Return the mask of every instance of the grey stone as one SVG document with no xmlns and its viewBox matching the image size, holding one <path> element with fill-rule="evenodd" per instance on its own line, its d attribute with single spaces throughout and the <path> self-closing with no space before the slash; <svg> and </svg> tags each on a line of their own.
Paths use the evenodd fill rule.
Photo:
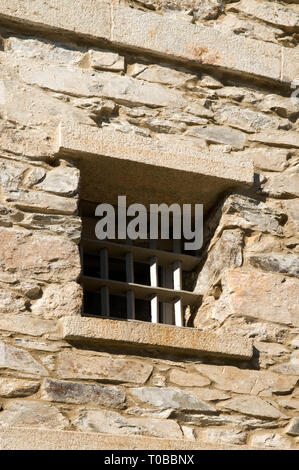
<svg viewBox="0 0 299 470">
<path fill-rule="evenodd" d="M 254 266 L 268 272 L 277 272 L 291 276 L 299 277 L 299 257 L 295 255 L 291 254 L 273 253 L 268 254 L 253 255 L 249 256 L 249 262 Z"/>
<path fill-rule="evenodd" d="M 198 275 L 194 292 L 204 295 L 208 290 L 218 279 L 225 268 L 231 268 L 241 266 L 243 261 L 242 246 L 243 248 L 243 234 L 241 230 L 237 229 L 230 230 L 224 230 L 221 235 L 220 239 L 210 248 L 209 246 L 207 258 L 203 266 Z"/>
<path fill-rule="evenodd" d="M 53 379 L 45 379 L 42 386 L 42 392 L 41 396 L 43 400 L 66 403 L 70 403 L 85 404 L 85 403 L 115 408 L 123 408 L 125 401 L 125 394 L 123 390 L 115 386 L 107 386 L 96 384 L 91 384 L 68 381 L 64 381 Z"/>
<path fill-rule="evenodd" d="M 232 444 L 241 445 L 246 443 L 248 434 L 242 430 L 231 428 L 218 429 L 216 428 L 214 429 L 212 428 L 201 431 L 200 435 L 200 439 L 202 439 L 207 442 L 215 443 L 228 444 Z"/>
<path fill-rule="evenodd" d="M 217 411 L 214 407 L 203 402 L 194 395 L 175 388 L 166 388 L 160 389 L 152 387 L 145 387 L 132 389 L 131 390 L 132 395 L 141 401 L 160 408 L 169 408 L 186 410 L 201 411 L 207 413 L 217 413 Z"/>
<path fill-rule="evenodd" d="M 295 418 L 292 418 L 288 426 L 287 427 L 286 432 L 288 435 L 295 436 L 299 436 L 299 418 L 297 417 L 293 417 Z"/>
<path fill-rule="evenodd" d="M 292 449 L 292 444 L 291 440 L 286 437 L 274 432 L 258 432 L 252 436 L 250 440 L 250 445 L 254 447 L 260 448 L 279 449 L 277 450 L 286 449 Z"/>
<path fill-rule="evenodd" d="M 183 86 L 187 82 L 191 80 L 197 80 L 197 76 L 192 74 L 184 73 L 168 67 L 164 67 L 157 65 L 150 65 L 140 72 L 137 76 L 138 79 L 141 79 L 146 81 L 160 83 L 165 85 L 178 86 Z"/>
<path fill-rule="evenodd" d="M 299 113 L 299 105 L 298 100 L 293 100 L 288 97 L 284 97 L 277 94 L 267 94 L 263 99 L 259 107 L 261 110 L 266 112 L 273 111 L 283 117 L 295 118 Z"/>
<path fill-rule="evenodd" d="M 58 45 L 50 41 L 28 38 L 19 38 L 11 36 L 7 40 L 5 44 L 5 50 L 11 53 L 15 56 L 26 58 L 32 58 L 58 64 L 78 65 L 84 57 L 84 53 L 66 46 Z"/>
<path fill-rule="evenodd" d="M 299 351 L 297 350 L 292 353 L 288 362 L 284 362 L 284 363 L 274 366 L 273 370 L 281 374 L 287 374 L 285 375 L 295 374 L 298 378 L 299 372 Z"/>
<path fill-rule="evenodd" d="M 258 418 L 267 419 L 275 419 L 288 418 L 279 411 L 279 410 L 265 401 L 258 397 L 246 396 L 236 397 L 226 401 L 219 404 L 222 408 L 238 412 L 246 415 L 253 416 Z"/>
<path fill-rule="evenodd" d="M 291 128 L 291 123 L 287 119 L 283 119 L 276 117 L 268 116 L 268 115 L 247 109 L 241 108 L 239 106 L 231 105 L 223 105 L 216 111 L 215 116 L 216 120 L 220 123 L 226 125 L 248 132 L 254 132 L 258 131 L 262 129 L 287 129 Z M 221 89 L 218 93 L 222 92 Z"/>
<path fill-rule="evenodd" d="M 18 190 L 14 191 L 13 190 L 9 191 L 4 191 L 5 197 L 8 202 L 14 202 L 16 206 L 21 209 L 29 210 L 39 210 L 50 213 L 67 214 L 76 214 L 77 210 L 77 200 L 72 198 L 61 197 L 53 194 L 48 194 L 41 191 L 22 190 Z"/>
<path fill-rule="evenodd" d="M 245 134 L 237 130 L 232 129 L 214 125 L 210 125 L 206 127 L 199 127 L 195 126 L 187 132 L 187 135 L 204 138 L 208 141 L 218 144 L 225 144 L 229 145 L 234 148 L 242 149 L 245 144 L 246 138 Z"/>
<path fill-rule="evenodd" d="M 49 429 L 65 429 L 69 424 L 67 419 L 54 406 L 33 401 L 25 401 L 16 401 L 6 407 L 4 411 L 0 413 L 0 425 L 4 426 L 27 427 L 35 427 Z"/>
<path fill-rule="evenodd" d="M 0 377 L 0 397 L 10 398 L 23 397 L 29 396 L 35 394 L 38 390 L 40 386 L 39 382 L 19 379 L 8 377 Z"/>
<path fill-rule="evenodd" d="M 82 431 L 98 432 L 103 433 L 123 435 L 131 435 L 133 434 L 172 438 L 179 439 L 183 437 L 179 426 L 175 421 L 171 420 L 148 418 L 125 417 L 116 412 L 96 409 L 82 409 L 77 414 L 73 422 L 76 427 Z"/>
<path fill-rule="evenodd" d="M 73 196 L 77 194 L 79 185 L 79 170 L 74 167 L 60 166 L 46 173 L 45 177 L 42 182 L 38 183 L 37 188 L 56 194 L 63 196 Z"/>
<path fill-rule="evenodd" d="M 47 370 L 32 357 L 31 354 L 26 351 L 12 346 L 1 341 L 0 342 L 0 369 L 9 369 L 36 375 L 47 376 L 48 374 Z"/>
<path fill-rule="evenodd" d="M 240 369 L 232 366 L 222 366 L 202 364 L 195 366 L 199 373 L 209 378 L 213 382 L 215 383 L 216 388 L 241 394 L 248 394 L 264 396 L 270 396 L 274 393 L 288 393 L 292 391 L 297 382 L 297 378 L 295 375 L 287 378 L 278 374 L 268 371 L 260 371 L 244 369 Z"/>
<path fill-rule="evenodd" d="M 109 381 L 122 382 L 145 383 L 152 372 L 153 368 L 151 364 L 137 360 L 131 359 L 125 359 L 115 358 L 108 356 L 101 356 L 89 354 L 83 354 L 73 351 L 61 352 L 58 356 L 57 372 L 60 377 L 65 378 L 104 380 Z"/>
<path fill-rule="evenodd" d="M 248 140 L 254 142 L 258 142 L 272 146 L 280 147 L 293 148 L 291 147 L 297 148 L 299 147 L 298 134 L 294 131 L 290 131 L 276 130 L 273 129 L 269 130 L 265 130 L 258 133 L 254 134 L 248 136 Z"/>
<path fill-rule="evenodd" d="M 78 244 L 81 238 L 82 222 L 80 217 L 70 216 L 66 217 L 61 215 L 55 214 L 27 213 L 26 213 L 23 220 L 20 223 L 21 226 L 29 229 L 43 229 L 46 233 L 47 231 L 53 234 L 66 236 L 68 238 Z"/>
</svg>

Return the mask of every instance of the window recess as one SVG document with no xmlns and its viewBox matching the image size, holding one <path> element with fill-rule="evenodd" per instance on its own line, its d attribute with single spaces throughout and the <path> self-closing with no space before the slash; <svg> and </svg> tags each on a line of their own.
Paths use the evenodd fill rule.
<svg viewBox="0 0 299 470">
<path fill-rule="evenodd" d="M 146 321 L 180 326 L 184 326 L 184 309 L 188 306 L 195 306 L 199 304 L 201 298 L 192 292 L 183 289 L 183 276 L 195 269 L 199 262 L 199 258 L 181 252 L 181 241 L 174 240 L 152 240 L 138 240 L 134 242 L 127 240 L 100 241 L 94 237 L 91 227 L 95 225 L 96 218 L 93 222 L 91 217 L 83 217 L 83 234 L 80 247 L 82 267 L 81 282 L 84 292 L 83 315 L 96 317 Z M 159 247 L 166 247 L 168 251 Z"/>
</svg>

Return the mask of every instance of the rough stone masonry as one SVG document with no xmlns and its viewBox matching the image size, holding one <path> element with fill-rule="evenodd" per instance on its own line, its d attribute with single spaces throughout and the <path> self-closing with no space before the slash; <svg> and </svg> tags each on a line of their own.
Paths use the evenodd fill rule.
<svg viewBox="0 0 299 470">
<path fill-rule="evenodd" d="M 299 200 L 298 118 L 299 106 L 296 91 L 299 86 L 298 51 L 299 13 L 298 1 L 238 0 L 76 0 L 1 0 L 0 13 L 0 448 L 148 448 L 183 449 L 210 448 L 295 449 L 299 447 L 299 328 Z M 202 301 L 198 309 L 188 316 L 188 325 L 208 334 L 226 335 L 253 344 L 253 358 L 240 360 L 215 354 L 187 356 L 178 352 L 161 354 L 83 344 L 75 344 L 62 334 L 61 323 L 81 316 L 82 290 L 78 281 L 81 267 L 78 247 L 82 225 L 77 203 L 88 185 L 80 168 L 76 147 L 70 152 L 57 143 L 58 129 L 65 125 L 80 130 L 80 146 L 89 152 L 87 135 L 108 135 L 115 146 L 124 139 L 137 144 L 141 160 L 151 148 L 180 156 L 180 148 L 188 149 L 189 156 L 205 162 L 206 171 L 217 177 L 219 167 L 230 191 L 220 191 L 205 220 L 205 240 L 199 267 L 189 282 Z M 253 161 L 255 178 L 250 184 L 247 169 Z M 106 146 L 103 137 L 89 144 Z M 191 191 L 182 181 L 181 193 Z"/>
</svg>

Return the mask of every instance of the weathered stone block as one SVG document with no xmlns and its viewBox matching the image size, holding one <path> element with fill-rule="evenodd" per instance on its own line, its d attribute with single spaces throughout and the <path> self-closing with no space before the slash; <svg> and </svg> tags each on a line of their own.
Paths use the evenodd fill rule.
<svg viewBox="0 0 299 470">
<path fill-rule="evenodd" d="M 75 244 L 62 237 L 45 235 L 41 233 L 33 233 L 29 231 L 24 231 L 0 228 L 0 261 L 3 272 L 12 273 L 17 272 L 19 277 L 42 279 L 48 281 L 69 281 L 76 280 L 81 270 L 78 248 Z"/>
<path fill-rule="evenodd" d="M 249 359 L 252 355 L 252 346 L 251 342 L 240 336 L 234 338 L 230 335 L 219 334 L 212 332 L 202 332 L 193 328 L 178 328 L 170 325 L 156 324 L 135 321 L 129 322 L 96 318 L 65 317 L 60 320 L 60 324 L 63 338 L 72 341 L 81 341 L 101 344 L 124 345 L 144 350 L 162 350 L 174 353 L 178 355 L 198 355 L 200 354 L 232 357 L 235 359 Z"/>
<path fill-rule="evenodd" d="M 95 384 L 91 384 L 68 381 L 65 381 L 53 379 L 45 379 L 42 386 L 42 392 L 41 396 L 43 400 L 66 403 L 86 404 L 85 403 L 103 406 L 103 407 L 122 408 L 124 407 L 125 399 L 125 393 L 121 388 L 114 386 L 106 386 Z"/>
<path fill-rule="evenodd" d="M 100 356 L 89 354 L 83 354 L 73 351 L 68 351 L 62 352 L 58 355 L 57 371 L 59 376 L 63 378 L 90 379 L 107 381 L 120 382 L 145 383 L 149 377 L 153 369 L 152 365 L 148 363 L 139 361 L 140 360 L 114 358 L 109 356 Z"/>
<path fill-rule="evenodd" d="M 83 36 L 109 39 L 110 33 L 110 0 L 103 0 L 99 3 L 92 0 L 79 0 L 74 4 L 70 4 L 69 0 L 50 0 L 46 3 L 42 0 L 29 0 L 25 3 L 18 0 L 4 0 L 1 4 L 0 12 L 1 18 L 8 19 L 21 24 L 27 24 L 47 30 L 59 30 L 63 32 L 72 32 Z"/>
<path fill-rule="evenodd" d="M 279 410 L 265 401 L 258 397 L 248 397 L 236 397 L 219 404 L 223 408 L 259 418 L 266 419 L 276 419 L 287 418 L 287 416 L 283 415 Z"/>
<path fill-rule="evenodd" d="M 224 318 L 231 315 L 248 317 L 289 325 L 299 326 L 299 310 L 297 300 L 298 294 L 299 280 L 290 278 L 286 278 L 280 275 L 265 273 L 236 270 L 227 270 L 222 279 L 222 285 L 223 291 L 221 296 L 213 308 L 212 318 Z"/>
<path fill-rule="evenodd" d="M 0 341 L 0 369 L 9 369 L 19 371 L 25 373 L 33 374 L 43 376 L 47 376 L 48 374 L 47 370 L 32 357 L 30 353 L 22 349 L 16 348 L 15 347 Z"/>
<path fill-rule="evenodd" d="M 112 411 L 93 409 L 82 409 L 77 415 L 73 423 L 76 427 L 82 431 L 88 431 L 105 433 L 123 435 L 129 435 L 133 434 L 154 436 L 159 437 L 177 438 L 178 439 L 183 437 L 179 426 L 174 420 L 168 420 L 148 418 L 138 418 L 126 417 Z"/>
<path fill-rule="evenodd" d="M 130 390 L 134 397 L 138 398 L 139 400 L 156 407 L 165 408 L 169 408 L 185 410 L 200 411 L 210 414 L 214 414 L 218 411 L 212 406 L 203 402 L 195 396 L 179 389 L 171 388 L 142 387 L 144 388 L 134 388 Z"/>
<path fill-rule="evenodd" d="M 20 333 L 26 335 L 36 336 L 40 336 L 47 333 L 47 334 L 52 333 L 56 330 L 56 326 L 55 322 L 34 317 L 27 314 L 6 314 L 4 315 L 0 315 L 0 330 Z"/>
<path fill-rule="evenodd" d="M 299 257 L 295 255 L 291 254 L 275 253 L 271 253 L 267 254 L 258 254 L 249 256 L 249 262 L 254 266 L 264 271 L 273 272 L 277 272 L 291 276 L 299 277 Z"/>
<path fill-rule="evenodd" d="M 286 432 L 288 435 L 295 436 L 299 436 L 299 418 L 295 418 L 297 417 L 293 418 L 292 419 L 289 424 L 286 430 Z"/>
<path fill-rule="evenodd" d="M 40 315 L 44 318 L 58 318 L 69 315 L 80 315 L 82 308 L 82 288 L 77 282 L 70 282 L 63 284 L 51 284 L 45 288 L 42 297 L 38 299 L 32 307 L 32 312 L 35 314 Z"/>
<path fill-rule="evenodd" d="M 10 403 L 0 415 L 0 425 L 4 426 L 29 427 L 36 427 L 50 429 L 65 429 L 69 424 L 67 419 L 54 406 L 33 401 L 19 401 L 21 400 Z"/>
<path fill-rule="evenodd" d="M 101 70 L 116 71 L 114 72 L 120 71 L 124 71 L 125 66 L 125 62 L 124 57 L 116 53 L 109 52 L 90 49 L 88 53 L 89 63 L 92 68 Z"/>
<path fill-rule="evenodd" d="M 223 445 L 228 444 L 233 444 L 237 445 L 246 443 L 248 434 L 245 432 L 237 429 L 231 428 L 218 429 L 216 428 L 207 429 L 200 432 L 200 438 L 207 442 L 215 443 L 215 442 L 223 444 Z"/>
<path fill-rule="evenodd" d="M 246 139 L 246 135 L 238 130 L 233 129 L 231 128 L 213 125 L 212 124 L 205 127 L 201 127 L 195 126 L 187 132 L 187 135 L 203 138 L 210 142 L 218 144 L 226 144 L 231 146 L 232 148 L 243 149 Z"/>
<path fill-rule="evenodd" d="M 172 369 L 170 372 L 169 377 L 169 381 L 177 385 L 187 387 L 199 387 L 206 386 L 210 384 L 210 380 L 198 374 L 186 372 L 179 369 Z"/>
<path fill-rule="evenodd" d="M 178 19 L 144 12 L 121 5 L 113 8 L 113 20 L 114 26 L 111 37 L 112 42 L 129 48 L 134 47 L 144 51 L 150 51 L 165 57 L 174 58 L 185 61 L 227 69 L 247 75 L 252 75 L 280 80 L 280 50 L 279 46 L 272 44 L 240 37 L 233 34 L 223 34 L 214 28 L 198 25 L 187 24 L 185 20 L 179 21 Z M 255 54 L 258 49 L 260 54 Z"/>
<path fill-rule="evenodd" d="M 23 397 L 29 396 L 35 394 L 38 390 L 40 386 L 39 382 L 19 379 L 8 377 L 0 377 L 0 397 L 10 398 Z"/>
<path fill-rule="evenodd" d="M 42 182 L 38 183 L 36 187 L 43 190 L 63 196 L 74 196 L 78 193 L 79 183 L 79 178 L 80 174 L 78 169 L 74 167 L 60 166 L 46 173 L 45 177 Z"/>
<path fill-rule="evenodd" d="M 213 381 L 218 389 L 235 392 L 236 393 L 257 395 L 264 396 L 271 396 L 272 393 L 287 393 L 291 392 L 297 383 L 297 379 L 296 375 L 285 377 L 275 373 L 267 371 L 259 371 L 243 369 L 239 369 L 231 366 L 222 366 L 201 364 L 196 366 L 198 372 Z"/>
</svg>

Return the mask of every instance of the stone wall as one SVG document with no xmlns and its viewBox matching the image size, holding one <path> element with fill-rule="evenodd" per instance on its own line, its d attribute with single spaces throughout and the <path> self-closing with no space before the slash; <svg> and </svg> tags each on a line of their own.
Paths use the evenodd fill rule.
<svg viewBox="0 0 299 470">
<path fill-rule="evenodd" d="M 61 1 L 49 13 L 41 0 L 20 1 L 9 0 L 0 7 L 0 403 L 0 428 L 17 427 L 180 439 L 210 446 L 294 449 L 298 445 L 299 425 L 299 394 L 296 384 L 299 376 L 298 245 L 299 208 L 298 197 L 298 100 L 289 97 L 295 89 L 298 30 L 298 2 L 195 0 L 85 1 L 85 11 L 76 17 L 80 2 Z M 101 128 L 175 146 L 179 143 L 211 156 L 252 160 L 255 168 L 254 185 L 221 196 L 206 218 L 204 247 L 202 251 L 200 268 L 191 279 L 194 289 L 203 299 L 200 308 L 190 316 L 188 324 L 207 332 L 212 331 L 249 338 L 254 344 L 254 358 L 244 362 L 216 357 L 184 357 L 75 345 L 62 338 L 58 320 L 63 317 L 81 315 L 82 291 L 79 283 L 81 222 L 77 208 L 80 195 L 80 172 L 75 158 L 57 155 L 57 127 L 61 123 Z M 193 37 L 197 48 L 188 42 Z M 122 23 L 127 19 L 132 28 Z"/>
</svg>

